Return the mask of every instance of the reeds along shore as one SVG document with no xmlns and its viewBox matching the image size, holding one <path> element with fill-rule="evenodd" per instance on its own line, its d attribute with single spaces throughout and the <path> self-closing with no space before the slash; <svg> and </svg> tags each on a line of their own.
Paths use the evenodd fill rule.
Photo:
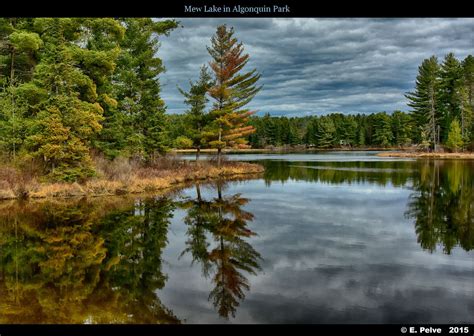
<svg viewBox="0 0 474 336">
<path fill-rule="evenodd" d="M 133 194 L 154 192 L 180 186 L 193 181 L 211 180 L 221 178 L 228 179 L 262 173 L 264 169 L 261 165 L 232 161 L 223 161 L 220 167 L 210 161 L 193 162 L 183 160 L 166 158 L 150 166 L 143 167 L 136 165 L 125 159 L 117 159 L 113 161 L 101 160 L 96 160 L 97 177 L 91 179 L 83 183 L 71 183 L 59 182 L 55 183 L 41 182 L 42 176 L 32 176 L 8 166 L 0 166 L 0 200 L 13 199 L 59 197 L 98 196 Z"/>
</svg>

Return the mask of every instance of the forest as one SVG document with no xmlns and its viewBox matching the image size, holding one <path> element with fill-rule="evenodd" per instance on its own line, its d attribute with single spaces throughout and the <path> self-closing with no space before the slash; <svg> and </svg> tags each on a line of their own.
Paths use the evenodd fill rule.
<svg viewBox="0 0 474 336">
<path fill-rule="evenodd" d="M 414 91 L 406 94 L 411 111 L 403 112 L 344 115 L 340 113 L 302 117 L 275 117 L 264 111 L 249 110 L 247 106 L 263 87 L 259 82 L 261 75 L 256 69 L 245 69 L 250 56 L 245 53 L 244 46 L 234 35 L 234 29 L 225 25 L 218 26 L 207 47 L 209 60 L 186 88 L 178 88 L 188 108 L 180 114 L 166 114 L 166 104 L 161 95 L 160 76 L 166 69 L 157 54 L 161 38 L 181 28 L 177 20 L 156 20 L 147 18 L 2 18 L 0 22 L 0 153 L 3 162 L 21 170 L 27 167 L 51 181 L 84 181 L 97 175 L 97 160 L 133 160 L 143 166 L 151 166 L 173 148 L 195 148 L 198 156 L 201 148 L 217 149 L 217 165 L 220 166 L 222 150 L 226 148 L 261 148 L 302 145 L 313 148 L 358 147 L 402 147 L 414 145 L 424 149 L 472 150 L 474 127 L 473 118 L 474 58 L 471 54 L 461 61 L 450 52 L 441 63 L 435 56 L 424 60 L 420 66 Z M 267 114 L 257 117 L 256 112 Z"/>
<path fill-rule="evenodd" d="M 0 145 L 3 162 L 11 162 L 15 168 L 34 167 L 51 181 L 84 181 L 96 175 L 97 158 L 111 160 L 118 158 L 132 159 L 144 166 L 150 166 L 173 146 L 169 133 L 165 102 L 162 98 L 159 76 L 166 69 L 157 54 L 160 36 L 167 35 L 180 25 L 176 20 L 154 20 L 150 18 L 5 18 L 0 20 L 0 86 Z M 208 49 L 210 56 L 209 68 L 203 67 L 201 79 L 187 94 L 188 103 L 196 113 L 192 125 L 196 128 L 194 142 L 198 144 L 202 142 L 220 151 L 223 147 L 245 145 L 247 141 L 243 138 L 254 130 L 246 124 L 252 112 L 243 108 L 261 88 L 255 85 L 260 76 L 255 70 L 241 72 L 250 55 L 243 53 L 243 46 L 233 35 L 233 29 L 223 25 L 218 27 Z M 201 89 L 214 101 L 213 108 L 207 113 L 205 126 L 199 114 L 202 98 Z"/>
</svg>

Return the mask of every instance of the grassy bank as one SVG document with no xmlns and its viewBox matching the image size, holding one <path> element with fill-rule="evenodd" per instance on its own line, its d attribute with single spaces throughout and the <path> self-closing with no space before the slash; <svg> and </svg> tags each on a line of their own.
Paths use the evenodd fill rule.
<svg viewBox="0 0 474 336">
<path fill-rule="evenodd" d="M 453 153 L 421 152 L 383 152 L 377 154 L 377 156 L 384 157 L 389 157 L 412 158 L 416 158 L 437 159 L 474 159 L 474 153 L 469 152 L 459 153 Z"/>
<path fill-rule="evenodd" d="M 0 167 L 0 200 L 24 198 L 71 197 L 86 196 L 97 196 L 120 195 L 157 192 L 166 189 L 183 186 L 194 181 L 202 181 L 222 178 L 231 179 L 249 175 L 262 173 L 264 169 L 261 165 L 231 161 L 224 161 L 220 167 L 209 161 L 203 161 L 198 164 L 188 161 L 173 159 L 167 159 L 154 166 L 145 167 L 135 166 L 126 161 L 109 162 L 111 161 L 96 162 L 98 176 L 83 183 L 54 183 L 41 181 L 41 177 L 29 176 L 10 167 Z"/>
</svg>

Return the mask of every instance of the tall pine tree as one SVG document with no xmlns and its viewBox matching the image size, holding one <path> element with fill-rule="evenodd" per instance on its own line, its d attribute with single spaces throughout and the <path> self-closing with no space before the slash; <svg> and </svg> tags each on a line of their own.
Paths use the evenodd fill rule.
<svg viewBox="0 0 474 336">
<path fill-rule="evenodd" d="M 421 140 L 422 133 L 429 137 L 433 146 L 437 143 L 437 130 L 440 123 L 440 115 L 438 99 L 439 81 L 439 73 L 440 69 L 436 56 L 424 60 L 418 70 L 419 71 L 416 80 L 416 84 L 415 91 L 405 94 L 409 101 L 408 105 L 413 109 L 413 118 L 415 126 L 413 137 L 418 144 Z"/>
<path fill-rule="evenodd" d="M 446 141 L 450 127 L 452 121 L 456 118 L 459 120 L 463 120 L 464 109 L 463 108 L 466 97 L 463 87 L 463 76 L 461 63 L 456 58 L 453 53 L 446 54 L 446 56 L 441 66 L 440 75 L 440 83 L 439 108 L 442 114 L 441 133 L 442 142 Z"/>
<path fill-rule="evenodd" d="M 217 28 L 216 34 L 211 38 L 211 46 L 207 48 L 212 58 L 210 65 L 214 75 L 215 83 L 209 90 L 210 97 L 214 100 L 213 108 L 210 113 L 214 121 L 212 125 L 209 129 L 209 135 L 214 134 L 214 140 L 210 142 L 210 145 L 218 149 L 218 162 L 220 165 L 221 150 L 227 146 L 244 148 L 247 142 L 244 137 L 256 131 L 252 126 L 247 125 L 249 117 L 256 112 L 244 108 L 254 97 L 260 90 L 262 86 L 256 86 L 256 82 L 259 80 L 260 76 L 255 69 L 248 72 L 242 72 L 249 60 L 249 55 L 244 53 L 243 44 L 238 42 L 234 35 L 234 28 L 228 29 L 226 25 L 222 25 Z"/>
<path fill-rule="evenodd" d="M 2 89 L 0 92 L 0 147 L 2 148 L 15 159 L 17 151 L 21 149 L 25 139 L 27 130 L 26 120 L 28 109 L 25 93 L 26 84 L 31 80 L 35 67 L 38 61 L 38 50 L 43 46 L 43 42 L 37 33 L 32 31 L 32 19 L 18 18 L 0 18 L 0 86 Z"/>
<path fill-rule="evenodd" d="M 187 92 L 179 88 L 180 93 L 185 97 L 185 103 L 190 107 L 186 113 L 188 132 L 190 133 L 194 148 L 196 148 L 196 162 L 198 162 L 201 148 L 206 142 L 204 130 L 209 121 L 209 117 L 205 112 L 207 102 L 208 104 L 207 92 L 212 85 L 213 85 L 211 77 L 206 66 L 202 66 L 199 79 L 195 82 L 190 82 L 190 90 Z"/>
<path fill-rule="evenodd" d="M 465 135 L 465 140 L 471 141 L 474 140 L 474 119 L 473 115 L 474 111 L 474 56 L 469 55 L 462 61 L 463 70 L 465 93 L 465 100 L 463 101 L 467 104 L 464 107 L 464 111 L 468 111 L 467 112 L 464 129 L 469 133 Z"/>
</svg>

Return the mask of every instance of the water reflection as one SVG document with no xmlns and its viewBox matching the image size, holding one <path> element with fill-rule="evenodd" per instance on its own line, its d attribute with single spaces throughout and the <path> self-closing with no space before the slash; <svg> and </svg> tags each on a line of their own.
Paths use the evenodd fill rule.
<svg viewBox="0 0 474 336">
<path fill-rule="evenodd" d="M 0 323 L 179 323 L 178 318 L 173 315 L 172 311 L 162 305 L 155 291 L 165 285 L 166 277 L 161 270 L 161 253 L 166 244 L 166 236 L 174 205 L 167 197 L 140 201 L 135 204 L 126 201 L 106 204 L 83 200 L 72 202 L 48 202 L 29 204 L 14 203 L 2 211 L 0 226 L 1 275 L 0 282 Z"/>
<path fill-rule="evenodd" d="M 470 161 L 454 160 L 423 160 L 419 161 L 406 161 L 310 162 L 260 161 L 266 168 L 264 177 L 267 187 L 276 181 L 283 183 L 290 181 L 304 181 L 337 184 L 367 183 L 382 186 L 392 186 L 409 188 L 413 191 L 407 206 L 406 217 L 413 219 L 418 240 L 421 247 L 432 252 L 436 250 L 437 245 L 442 246 L 444 252 L 449 254 L 455 246 L 460 246 L 467 251 L 472 250 L 474 245 L 474 163 Z"/>
<path fill-rule="evenodd" d="M 462 162 L 456 161 L 452 162 L 432 161 L 423 163 L 420 167 L 420 178 L 415 181 L 408 206 L 407 217 L 415 219 L 415 227 L 418 240 L 422 248 L 434 252 L 438 245 L 442 246 L 444 252 L 450 254 L 453 248 L 458 245 L 468 252 L 474 248 L 474 183 L 472 167 Z"/>
<path fill-rule="evenodd" d="M 239 302 L 245 298 L 245 292 L 251 288 L 245 274 L 256 274 L 260 270 L 259 261 L 262 256 L 244 239 L 257 234 L 247 227 L 247 222 L 253 220 L 253 214 L 241 208 L 250 201 L 238 194 L 222 197 L 222 182 L 217 182 L 217 198 L 206 200 L 202 198 L 199 184 L 196 185 L 196 199 L 188 199 L 180 205 L 188 210 L 184 221 L 188 227 L 187 232 L 188 238 L 185 249 L 182 254 L 191 253 L 193 261 L 201 264 L 203 277 L 212 278 L 214 287 L 209 296 L 217 310 L 220 316 L 227 318 L 234 317 Z M 207 234 L 211 235 L 214 242 L 213 247 L 208 241 Z"/>
<path fill-rule="evenodd" d="M 445 316 L 447 322 L 472 321 L 472 253 L 474 241 L 474 163 L 459 161 L 267 161 L 260 162 L 267 167 L 263 179 L 237 184 L 216 183 L 214 187 L 196 185 L 177 194 L 147 198 L 119 198 L 17 202 L 0 202 L 0 323 L 144 323 L 221 322 L 221 318 L 241 322 L 397 322 L 429 322 Z"/>
<path fill-rule="evenodd" d="M 250 201 L 238 194 L 222 196 L 224 186 L 221 181 L 216 187 L 217 196 L 209 200 L 202 199 L 199 185 L 196 185 L 197 199 L 176 200 L 173 196 L 142 199 L 124 199 L 92 201 L 85 199 L 67 202 L 53 201 L 25 203 L 4 203 L 0 220 L 0 323 L 180 323 L 170 308 L 164 306 L 157 295 L 157 291 L 165 286 L 168 277 L 163 271 L 163 251 L 169 243 L 167 239 L 170 222 L 176 207 L 186 210 L 185 222 L 188 227 L 186 247 L 182 254 L 191 253 L 194 261 L 201 264 L 203 276 L 210 279 L 214 287 L 208 296 L 219 315 L 226 318 L 235 315 L 239 302 L 245 298 L 245 292 L 251 289 L 245 274 L 255 274 L 260 268 L 258 261 L 261 257 L 245 239 L 257 235 L 247 227 L 247 222 L 253 220 L 253 215 L 241 208 Z"/>
<path fill-rule="evenodd" d="M 290 181 L 297 181 L 320 182 L 334 184 L 349 183 L 373 183 L 377 185 L 384 186 L 390 183 L 395 186 L 402 186 L 406 185 L 415 178 L 417 178 L 417 161 L 349 161 L 331 162 L 267 161 L 261 161 L 260 163 L 265 166 L 264 180 L 269 187 L 275 181 L 283 183 Z"/>
</svg>

